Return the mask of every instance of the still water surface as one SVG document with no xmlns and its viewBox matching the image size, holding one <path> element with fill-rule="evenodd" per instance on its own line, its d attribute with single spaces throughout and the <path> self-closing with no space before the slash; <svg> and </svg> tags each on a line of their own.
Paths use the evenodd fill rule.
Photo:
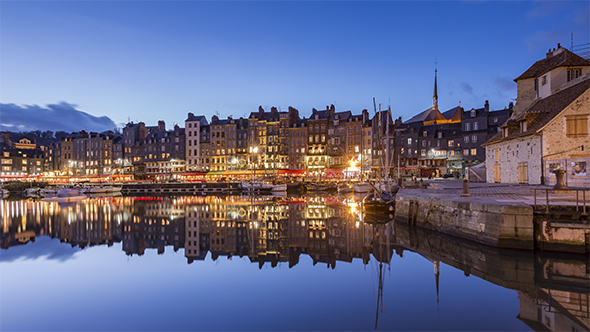
<svg viewBox="0 0 590 332">
<path fill-rule="evenodd" d="M 0 201 L 2 228 L 0 267 L 0 330 L 393 330 L 525 330 L 540 329 L 588 331 L 588 264 L 585 257 L 542 257 L 529 252 L 502 251 L 392 222 L 375 224 L 352 207 L 347 200 L 335 197 L 308 197 L 297 199 L 186 196 L 182 197 L 125 197 L 95 198 L 75 203 L 50 203 L 32 200 Z"/>
</svg>

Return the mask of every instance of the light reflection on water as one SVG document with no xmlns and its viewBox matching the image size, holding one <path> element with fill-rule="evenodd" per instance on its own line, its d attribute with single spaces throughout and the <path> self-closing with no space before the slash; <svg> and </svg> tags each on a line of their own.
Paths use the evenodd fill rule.
<svg viewBox="0 0 590 332">
<path fill-rule="evenodd" d="M 8 330 L 305 330 L 451 330 L 528 330 L 542 326 L 551 330 L 588 330 L 588 265 L 585 257 L 555 257 L 525 252 L 500 250 L 387 221 L 389 216 L 380 217 L 377 224 L 369 221 L 351 201 L 332 197 L 277 198 L 176 196 L 172 197 L 121 197 L 101 198 L 72 203 L 48 203 L 34 200 L 0 201 L 2 228 L 0 265 L 1 273 L 1 330 Z"/>
</svg>

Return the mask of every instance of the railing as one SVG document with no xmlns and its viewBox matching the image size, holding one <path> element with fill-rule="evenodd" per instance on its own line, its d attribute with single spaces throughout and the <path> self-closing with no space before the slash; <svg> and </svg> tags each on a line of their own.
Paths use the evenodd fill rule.
<svg viewBox="0 0 590 332">
<path fill-rule="evenodd" d="M 586 209 L 586 192 L 590 190 L 590 188 L 573 188 L 561 189 L 546 188 L 542 189 L 533 189 L 534 193 L 534 208 L 537 209 L 537 191 L 541 192 L 545 191 L 546 212 L 548 215 L 550 203 L 549 198 L 549 192 L 555 193 L 564 192 L 569 192 L 576 191 L 576 211 L 579 212 L 580 200 L 580 192 L 582 192 L 582 204 L 583 210 L 582 215 L 588 215 Z"/>
</svg>

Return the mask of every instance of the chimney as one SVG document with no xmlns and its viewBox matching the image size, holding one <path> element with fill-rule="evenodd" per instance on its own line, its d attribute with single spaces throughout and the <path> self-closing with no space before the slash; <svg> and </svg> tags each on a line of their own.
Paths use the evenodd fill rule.
<svg viewBox="0 0 590 332">
<path fill-rule="evenodd" d="M 212 123 L 215 122 L 219 121 L 219 117 L 217 115 L 213 115 L 215 116 L 212 116 Z"/>
<path fill-rule="evenodd" d="M 547 53 L 546 56 L 546 58 L 550 58 L 551 57 L 553 53 L 551 49 L 552 48 L 550 48 Z"/>
<path fill-rule="evenodd" d="M 177 131 L 178 131 L 180 127 L 179 127 L 177 123 L 174 127 L 174 130 Z"/>
<path fill-rule="evenodd" d="M 165 128 L 165 122 L 163 120 L 159 120 L 158 123 L 158 131 L 166 131 Z"/>
<path fill-rule="evenodd" d="M 489 112 L 489 102 L 487 99 L 484 104 L 484 108 L 485 112 Z"/>
<path fill-rule="evenodd" d="M 194 117 L 194 114 L 190 112 L 189 111 L 188 116 L 189 120 L 190 118 Z"/>
</svg>

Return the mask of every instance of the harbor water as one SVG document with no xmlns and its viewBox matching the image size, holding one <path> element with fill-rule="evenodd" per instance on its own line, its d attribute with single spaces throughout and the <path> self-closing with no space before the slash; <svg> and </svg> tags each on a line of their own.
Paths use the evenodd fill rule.
<svg viewBox="0 0 590 332">
<path fill-rule="evenodd" d="M 587 256 L 582 255 L 499 249 L 394 222 L 391 215 L 366 215 L 353 196 L 345 197 L 315 195 L 294 197 L 208 196 L 126 197 L 97 197 L 75 202 L 46 202 L 39 199 L 8 199 L 0 201 L 2 227 L 0 259 L 0 331 L 173 330 L 401 330 L 405 331 L 476 330 L 512 331 L 549 330 L 585 331 L 590 328 L 589 294 L 590 270 Z"/>
</svg>

